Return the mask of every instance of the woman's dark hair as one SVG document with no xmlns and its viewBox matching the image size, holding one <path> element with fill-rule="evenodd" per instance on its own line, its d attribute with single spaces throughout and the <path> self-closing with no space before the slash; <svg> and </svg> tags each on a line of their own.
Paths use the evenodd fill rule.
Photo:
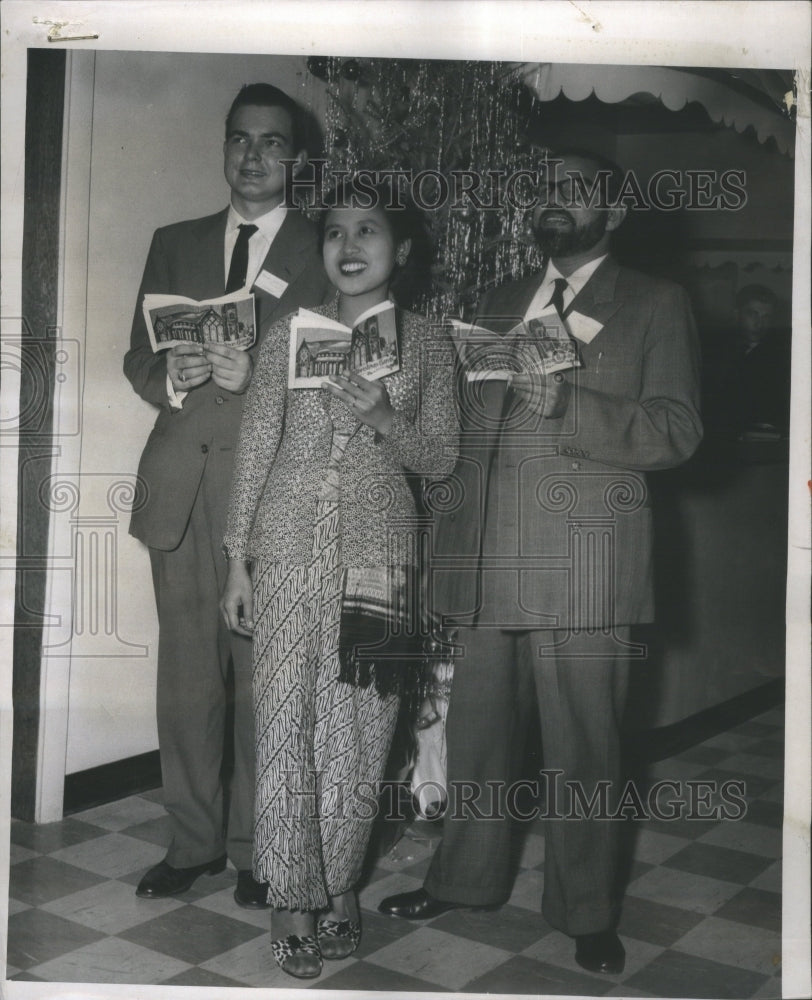
<svg viewBox="0 0 812 1000">
<path fill-rule="evenodd" d="M 403 265 L 396 264 L 389 287 L 389 294 L 400 308 L 415 309 L 422 307 L 429 290 L 432 259 L 432 248 L 424 217 L 408 196 L 388 179 L 371 183 L 368 174 L 361 183 L 357 176 L 343 180 L 325 194 L 322 201 L 327 207 L 320 211 L 317 222 L 319 249 L 323 247 L 327 219 L 331 210 L 344 208 L 381 209 L 385 215 L 396 244 L 410 239 L 411 245 L 407 260 Z"/>
</svg>

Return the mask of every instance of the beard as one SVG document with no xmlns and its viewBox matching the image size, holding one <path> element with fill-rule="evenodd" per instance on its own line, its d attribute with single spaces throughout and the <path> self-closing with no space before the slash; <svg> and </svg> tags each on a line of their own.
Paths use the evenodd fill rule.
<svg viewBox="0 0 812 1000">
<path fill-rule="evenodd" d="M 588 251 L 602 238 L 606 230 L 607 220 L 606 214 L 602 213 L 590 222 L 579 226 L 567 211 L 555 208 L 555 214 L 568 216 L 574 225 L 565 228 L 553 227 L 547 228 L 543 226 L 546 211 L 533 221 L 533 230 L 537 245 L 544 255 L 554 257 L 567 256 Z"/>
</svg>

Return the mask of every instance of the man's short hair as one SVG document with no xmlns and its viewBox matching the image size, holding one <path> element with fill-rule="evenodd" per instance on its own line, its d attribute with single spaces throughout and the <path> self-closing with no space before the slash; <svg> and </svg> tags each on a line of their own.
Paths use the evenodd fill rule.
<svg viewBox="0 0 812 1000">
<path fill-rule="evenodd" d="M 306 146 L 306 129 L 303 110 L 297 102 L 280 89 L 270 84 L 260 83 L 244 84 L 232 102 L 225 121 L 225 133 L 227 138 L 230 132 L 234 115 L 239 108 L 245 106 L 278 107 L 288 112 L 291 122 L 293 150 L 297 153 Z"/>
<path fill-rule="evenodd" d="M 775 293 L 766 286 L 758 284 L 753 284 L 742 287 L 737 293 L 735 297 L 735 304 L 737 309 L 741 309 L 749 302 L 759 302 L 768 305 L 771 309 L 776 309 L 778 304 L 778 299 Z"/>
<path fill-rule="evenodd" d="M 614 205 L 622 189 L 625 174 L 621 167 L 610 158 L 586 148 L 570 146 L 551 150 L 548 159 L 552 162 L 572 158 L 579 158 L 589 161 L 597 167 L 598 171 L 607 175 L 607 184 L 606 188 L 609 207 Z"/>
</svg>

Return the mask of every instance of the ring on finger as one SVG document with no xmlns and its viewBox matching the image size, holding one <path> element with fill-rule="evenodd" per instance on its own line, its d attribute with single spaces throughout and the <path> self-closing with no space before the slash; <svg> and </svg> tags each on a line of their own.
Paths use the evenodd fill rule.
<svg viewBox="0 0 812 1000">
<path fill-rule="evenodd" d="M 184 371 L 179 371 L 177 377 L 179 382 L 185 382 L 185 376 L 183 372 Z"/>
</svg>

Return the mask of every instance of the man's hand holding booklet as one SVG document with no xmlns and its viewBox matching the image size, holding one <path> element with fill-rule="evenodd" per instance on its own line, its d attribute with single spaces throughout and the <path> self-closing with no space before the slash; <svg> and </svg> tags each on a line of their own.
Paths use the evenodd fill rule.
<svg viewBox="0 0 812 1000">
<path fill-rule="evenodd" d="M 576 345 L 555 309 L 549 309 L 537 317 L 520 322 L 504 335 L 475 325 L 465 323 L 458 319 L 449 319 L 450 333 L 468 381 L 499 380 L 511 381 L 517 374 L 546 375 L 581 366 Z"/>
</svg>

